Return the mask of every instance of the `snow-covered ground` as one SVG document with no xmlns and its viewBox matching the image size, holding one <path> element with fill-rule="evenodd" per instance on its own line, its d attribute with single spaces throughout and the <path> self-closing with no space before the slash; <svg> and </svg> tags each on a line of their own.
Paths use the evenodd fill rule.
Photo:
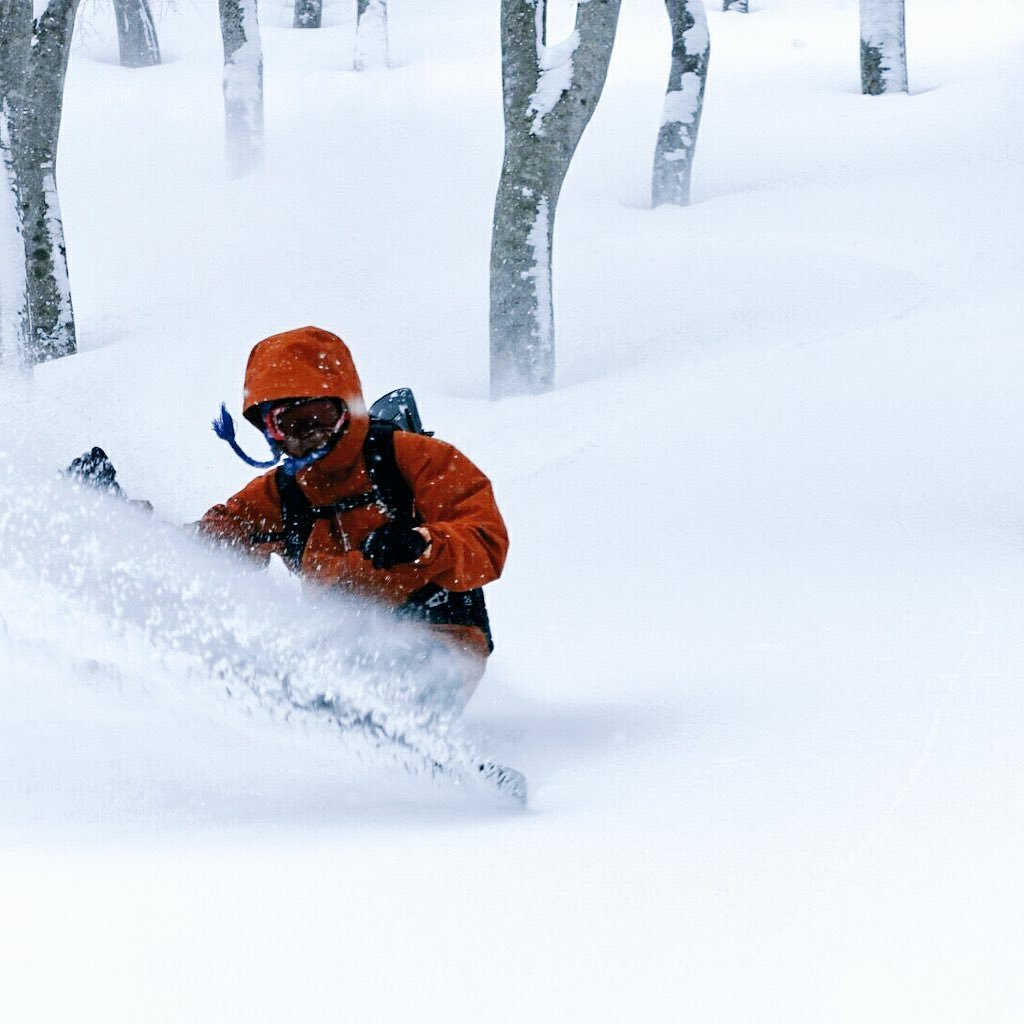
<svg viewBox="0 0 1024 1024">
<path fill-rule="evenodd" d="M 287 0 L 264 2 L 267 170 L 249 181 L 224 181 L 217 5 L 181 0 L 158 21 L 166 64 L 143 72 L 119 69 L 110 7 L 87 5 L 68 79 L 59 171 L 82 353 L 38 369 L 27 393 L 9 395 L 0 462 L 0 1019 L 7 1021 L 369 1021 L 1018 1022 L 1024 1002 L 1024 601 L 1023 137 L 1024 14 L 1013 0 L 908 3 L 911 96 L 860 97 L 855 0 L 754 0 L 749 16 L 709 9 L 712 60 L 690 209 L 648 209 L 647 184 L 668 65 L 668 26 L 660 0 L 625 2 L 608 86 L 564 187 L 556 224 L 555 299 L 560 389 L 544 397 L 487 402 L 488 227 L 502 148 L 497 0 L 392 1 L 392 70 L 351 72 L 354 4 L 329 3 L 323 31 L 293 32 Z M 387 698 L 345 664 L 332 679 L 325 638 L 350 651 L 352 609 L 309 609 L 283 571 L 259 575 L 196 548 L 178 529 L 249 478 L 208 427 L 221 399 L 237 411 L 245 356 L 259 337 L 309 322 L 340 332 L 352 346 L 369 397 L 403 384 L 415 388 L 428 426 L 463 449 L 491 475 L 513 539 L 506 576 L 488 591 L 498 650 L 456 736 L 419 735 L 437 757 L 465 748 L 521 767 L 532 785 L 525 813 L 457 780 L 411 775 L 358 738 L 255 699 L 247 667 L 264 654 L 256 691 L 294 657 L 310 688 L 351 685 L 358 700 Z M 108 450 L 129 493 L 153 501 L 154 518 L 72 491 L 54 472 L 94 443 Z M 572 3 L 553 4 L 557 31 L 570 26 Z"/>
</svg>

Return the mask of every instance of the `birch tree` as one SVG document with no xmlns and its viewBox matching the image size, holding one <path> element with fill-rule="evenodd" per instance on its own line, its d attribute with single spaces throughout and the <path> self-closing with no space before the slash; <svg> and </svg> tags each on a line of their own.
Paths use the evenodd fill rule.
<svg viewBox="0 0 1024 1024">
<path fill-rule="evenodd" d="M 389 62 L 387 0 L 357 0 L 357 16 L 354 67 L 356 71 L 386 68 Z"/>
<path fill-rule="evenodd" d="M 4 360 L 27 366 L 76 352 L 76 340 L 63 227 L 57 190 L 56 160 L 65 78 L 78 0 L 49 0 L 35 19 L 32 0 L 0 0 L 0 155 L 4 192 L 0 214 L 0 272 L 7 279 L 0 290 L 0 325 Z"/>
<path fill-rule="evenodd" d="M 22 238 L 21 219 L 17 195 L 14 125 L 21 107 L 25 57 L 30 48 L 32 35 L 31 6 L 0 0 L 0 371 L 22 368 L 24 352 L 27 279 L 25 272 L 26 252 Z"/>
<path fill-rule="evenodd" d="M 293 28 L 320 28 L 322 23 L 322 0 L 295 0 L 293 14 Z"/>
<path fill-rule="evenodd" d="M 492 397 L 547 391 L 554 385 L 555 344 L 552 290 L 552 247 L 554 219 L 560 191 L 574 152 L 603 91 L 622 0 L 584 0 L 577 4 L 574 32 L 559 45 L 546 45 L 547 0 L 501 0 L 502 73 L 505 132 L 504 157 L 495 205 L 490 266 L 490 340 Z"/>
<path fill-rule="evenodd" d="M 114 0 L 113 4 L 118 36 L 120 62 L 123 67 L 136 68 L 154 66 L 161 64 L 161 57 L 155 24 L 148 0 Z"/>
<path fill-rule="evenodd" d="M 908 92 L 908 86 L 905 44 L 905 0 L 860 0 L 860 44 L 862 93 L 866 95 L 878 95 L 889 92 Z"/>
<path fill-rule="evenodd" d="M 225 106 L 225 130 L 228 177 L 237 178 L 257 170 L 263 163 L 263 62 L 257 0 L 218 0 L 224 54 L 223 87 Z"/>
<path fill-rule="evenodd" d="M 710 52 L 710 42 L 703 0 L 665 0 L 672 31 L 671 65 L 660 130 L 657 138 L 652 177 L 652 201 L 654 206 L 665 204 L 688 205 L 693 161 L 702 109 Z"/>
</svg>

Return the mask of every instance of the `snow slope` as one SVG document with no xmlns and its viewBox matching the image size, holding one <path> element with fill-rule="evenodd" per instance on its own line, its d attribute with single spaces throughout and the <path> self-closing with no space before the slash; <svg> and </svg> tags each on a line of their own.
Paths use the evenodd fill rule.
<svg viewBox="0 0 1024 1024">
<path fill-rule="evenodd" d="M 761 0 L 747 16 L 709 10 L 712 62 L 690 209 L 649 210 L 645 191 L 668 66 L 667 23 L 657 0 L 625 3 L 608 85 L 562 192 L 554 264 L 560 390 L 542 397 L 486 402 L 487 250 L 502 139 L 496 2 L 392 3 L 393 69 L 359 76 L 350 70 L 352 16 L 334 4 L 321 33 L 293 33 L 287 3 L 265 3 L 267 171 L 248 182 L 224 182 L 215 5 L 181 2 L 159 21 L 165 66 L 135 73 L 119 69 L 109 9 L 90 7 L 70 73 L 59 168 L 82 353 L 37 371 L 0 446 L 0 1006 L 3 1020 L 320 1021 L 1012 1022 L 1020 1019 L 1024 832 L 1022 529 L 1022 144 L 1019 126 L 1024 17 L 1010 0 L 978 0 L 967 22 L 953 0 L 907 5 L 911 96 L 859 96 L 854 1 Z M 256 577 L 194 548 L 177 528 L 249 478 L 207 426 L 221 399 L 237 409 L 244 358 L 258 337 L 307 322 L 338 330 L 351 344 L 369 395 L 411 384 L 430 427 L 466 450 L 492 477 L 514 541 L 506 576 L 488 591 L 499 648 L 457 734 L 423 730 L 422 741 L 484 752 L 524 769 L 532 786 L 525 814 L 444 779 L 427 779 L 317 720 L 280 714 L 218 660 L 226 648 L 288 661 L 310 635 L 351 646 L 353 609 L 308 609 L 282 572 Z M 154 502 L 154 519 L 70 492 L 53 472 L 94 443 L 109 450 L 126 490 Z M 309 682 L 386 703 L 379 676 L 346 668 Z"/>
</svg>

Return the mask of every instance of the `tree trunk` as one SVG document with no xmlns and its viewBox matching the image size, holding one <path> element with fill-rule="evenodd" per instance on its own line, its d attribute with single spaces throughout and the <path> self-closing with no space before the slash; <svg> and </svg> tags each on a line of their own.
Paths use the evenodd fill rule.
<svg viewBox="0 0 1024 1024">
<path fill-rule="evenodd" d="M 387 8 L 387 0 L 357 0 L 357 19 L 354 67 L 357 71 L 386 68 L 389 62 Z"/>
<path fill-rule="evenodd" d="M 538 393 L 554 387 L 555 352 L 551 261 L 554 219 L 561 187 L 579 140 L 596 107 L 603 89 L 614 40 L 621 0 L 588 0 L 577 4 L 575 31 L 560 46 L 545 45 L 546 0 L 502 0 L 501 17 L 505 150 L 495 206 L 490 268 L 490 317 L 491 395 L 496 398 L 519 393 Z"/>
<path fill-rule="evenodd" d="M 0 377 L 9 372 L 17 372 L 26 369 L 24 335 L 26 284 L 24 257 L 14 183 L 8 158 L 9 143 L 0 138 L 0 188 L 2 192 L 0 196 Z M 0 114 L 0 134 L 7 135 L 9 130 L 5 115 Z"/>
<path fill-rule="evenodd" d="M 748 13 L 749 7 L 748 0 L 723 0 L 722 7 L 723 12 L 734 9 L 742 13 Z"/>
<path fill-rule="evenodd" d="M 225 109 L 226 151 L 228 176 L 234 178 L 241 177 L 261 168 L 263 160 L 263 64 L 257 0 L 219 0 L 220 17 L 224 55 L 223 86 Z"/>
<path fill-rule="evenodd" d="M 692 167 L 702 109 L 710 52 L 710 43 L 703 0 L 665 0 L 672 31 L 671 66 L 661 125 L 657 138 L 652 177 L 652 201 L 654 206 L 668 203 L 684 206 L 689 204 Z"/>
<path fill-rule="evenodd" d="M 905 44 L 905 29 L 904 0 L 860 0 L 860 41 L 862 93 L 866 95 L 878 95 L 889 92 L 908 92 L 908 86 Z"/>
<path fill-rule="evenodd" d="M 0 186 L 2 190 L 0 197 L 0 370 L 6 373 L 26 369 L 27 299 L 27 281 L 25 273 L 25 248 L 22 236 L 21 215 L 18 200 L 18 157 L 16 150 L 20 137 L 17 126 L 22 117 L 33 31 L 31 2 L 11 3 L 0 0 Z"/>
<path fill-rule="evenodd" d="M 25 255 L 16 195 L 8 113 L 0 108 L 0 373 L 25 368 L 24 326 L 26 313 L 26 296 Z"/>
<path fill-rule="evenodd" d="M 293 16 L 293 28 L 320 28 L 322 20 L 322 0 L 295 0 Z"/>
<path fill-rule="evenodd" d="M 155 25 L 148 0 L 114 0 L 114 9 L 118 35 L 120 62 L 123 67 L 134 68 L 155 66 L 161 64 L 161 57 Z"/>
<path fill-rule="evenodd" d="M 67 269 L 66 249 L 56 183 L 56 156 L 62 108 L 64 84 L 78 0 L 51 0 L 33 23 L 31 0 L 9 0 L 0 3 L 0 147 L 3 151 L 4 177 L 16 197 L 13 224 L 8 193 L 2 216 L 7 231 L 21 232 L 23 276 L 17 273 L 14 285 L 4 288 L 6 310 L 2 314 L 6 338 L 3 345 L 8 358 L 17 350 L 19 362 L 27 366 L 76 352 L 75 326 Z M 13 244 L 9 234 L 3 245 L 7 264 L 13 257 Z M 23 279 L 25 296 L 19 303 L 16 294 Z M 16 320 L 16 338 L 9 337 Z M 20 306 L 16 315 L 11 304 Z"/>
</svg>

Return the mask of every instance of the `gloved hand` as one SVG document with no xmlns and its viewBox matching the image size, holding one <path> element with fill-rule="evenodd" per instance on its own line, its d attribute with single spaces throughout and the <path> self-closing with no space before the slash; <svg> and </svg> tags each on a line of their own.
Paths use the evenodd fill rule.
<svg viewBox="0 0 1024 1024">
<path fill-rule="evenodd" d="M 122 495 L 121 489 L 116 480 L 116 470 L 103 449 L 99 447 L 94 447 L 89 451 L 74 459 L 64 474 L 81 482 L 116 495 Z"/>
<path fill-rule="evenodd" d="M 369 559 L 375 569 L 388 569 L 400 563 L 412 562 L 419 558 L 429 546 L 429 542 L 419 530 L 396 522 L 389 522 L 375 530 L 364 540 L 361 550 L 365 558 Z"/>
<path fill-rule="evenodd" d="M 64 475 L 75 479 L 80 482 L 125 499 L 131 505 L 143 511 L 152 512 L 154 506 L 146 499 L 128 499 L 117 481 L 115 468 L 103 449 L 97 446 L 73 460 L 66 470 Z"/>
</svg>

